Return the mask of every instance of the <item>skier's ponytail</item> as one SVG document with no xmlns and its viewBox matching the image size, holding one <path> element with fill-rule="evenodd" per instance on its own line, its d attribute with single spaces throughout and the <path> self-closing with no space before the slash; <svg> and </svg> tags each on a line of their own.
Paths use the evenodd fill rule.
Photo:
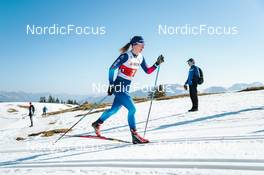
<svg viewBox="0 0 264 175">
<path fill-rule="evenodd" d="M 130 47 L 131 43 L 130 42 L 128 43 L 121 48 L 120 49 L 121 54 L 127 52 Z"/>
</svg>

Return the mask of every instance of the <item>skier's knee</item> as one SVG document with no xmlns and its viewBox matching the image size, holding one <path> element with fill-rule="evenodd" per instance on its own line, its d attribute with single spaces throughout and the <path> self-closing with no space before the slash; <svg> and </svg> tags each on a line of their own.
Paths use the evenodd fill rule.
<svg viewBox="0 0 264 175">
<path fill-rule="evenodd" d="M 112 108 L 108 110 L 108 113 L 112 115 L 116 113 L 119 109 L 120 108 Z"/>
<path fill-rule="evenodd" d="M 131 107 L 129 110 L 129 114 L 132 115 L 136 113 L 136 108 L 135 107 Z"/>
</svg>

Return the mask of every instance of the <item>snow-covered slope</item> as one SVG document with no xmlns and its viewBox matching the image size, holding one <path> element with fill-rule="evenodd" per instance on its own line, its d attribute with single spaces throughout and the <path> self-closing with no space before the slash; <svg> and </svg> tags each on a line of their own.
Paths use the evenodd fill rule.
<svg viewBox="0 0 264 175">
<path fill-rule="evenodd" d="M 34 118 L 35 124 L 33 128 L 28 128 L 29 122 L 28 117 L 23 118 L 27 113 L 26 109 L 19 108 L 20 103 L 0 103 L 0 174 L 7 174 L 123 174 L 214 174 L 264 174 L 264 152 L 263 148 L 264 140 L 264 91 L 254 91 L 256 92 L 229 93 L 205 96 L 200 96 L 200 111 L 193 113 L 186 113 L 190 106 L 190 98 L 184 98 L 161 101 L 154 101 L 149 124 L 146 136 L 152 143 L 141 145 L 135 145 L 110 141 L 72 137 L 66 137 L 55 144 L 53 144 L 59 135 L 48 137 L 27 137 L 28 134 L 50 129 L 68 128 L 79 119 L 76 115 L 86 113 L 82 111 L 71 112 L 45 118 L 41 117 L 42 104 L 35 104 L 38 112 Z M 122 108 L 118 113 L 103 124 L 102 128 L 104 136 L 116 138 L 130 141 L 130 135 L 127 123 L 127 110 Z M 88 116 L 67 135 L 84 134 L 93 134 L 90 124 L 102 114 L 96 113 Z M 137 103 L 137 126 L 142 135 L 144 130 L 146 117 L 148 112 L 149 102 Z M 46 104 L 50 111 L 69 107 L 64 105 Z M 19 111 L 15 113 L 6 112 L 12 107 Z M 16 137 L 26 137 L 24 141 L 16 141 Z"/>
</svg>

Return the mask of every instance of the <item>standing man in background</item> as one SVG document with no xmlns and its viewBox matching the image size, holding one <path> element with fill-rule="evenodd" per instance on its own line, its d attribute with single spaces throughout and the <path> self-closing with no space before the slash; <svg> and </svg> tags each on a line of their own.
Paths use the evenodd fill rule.
<svg viewBox="0 0 264 175">
<path fill-rule="evenodd" d="M 47 114 L 47 110 L 48 110 L 46 106 L 43 107 L 43 112 L 42 116 L 46 116 Z"/>
<path fill-rule="evenodd" d="M 29 105 L 29 115 L 31 124 L 30 127 L 33 127 L 33 118 L 32 118 L 34 114 L 35 110 L 35 109 L 34 105 L 30 102 Z"/>
<path fill-rule="evenodd" d="M 203 74 L 201 69 L 195 65 L 195 60 L 192 58 L 190 58 L 187 62 L 190 67 L 188 76 L 187 80 L 184 85 L 184 89 L 187 90 L 189 85 L 189 90 L 190 96 L 192 103 L 192 107 L 189 111 L 189 112 L 193 112 L 198 111 L 198 93 L 197 88 L 198 84 L 202 84 L 203 82 Z"/>
</svg>

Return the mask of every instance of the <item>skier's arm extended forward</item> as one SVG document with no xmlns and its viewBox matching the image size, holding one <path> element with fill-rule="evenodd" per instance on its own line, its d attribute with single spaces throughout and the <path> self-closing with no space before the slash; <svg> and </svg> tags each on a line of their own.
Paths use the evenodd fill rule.
<svg viewBox="0 0 264 175">
<path fill-rule="evenodd" d="M 143 57 L 143 60 L 141 64 L 142 69 L 146 72 L 144 73 L 151 74 L 163 61 L 164 63 L 164 57 L 161 55 L 160 55 L 157 60 L 153 66 L 149 67 L 148 66 L 146 63 L 145 59 Z"/>
</svg>

